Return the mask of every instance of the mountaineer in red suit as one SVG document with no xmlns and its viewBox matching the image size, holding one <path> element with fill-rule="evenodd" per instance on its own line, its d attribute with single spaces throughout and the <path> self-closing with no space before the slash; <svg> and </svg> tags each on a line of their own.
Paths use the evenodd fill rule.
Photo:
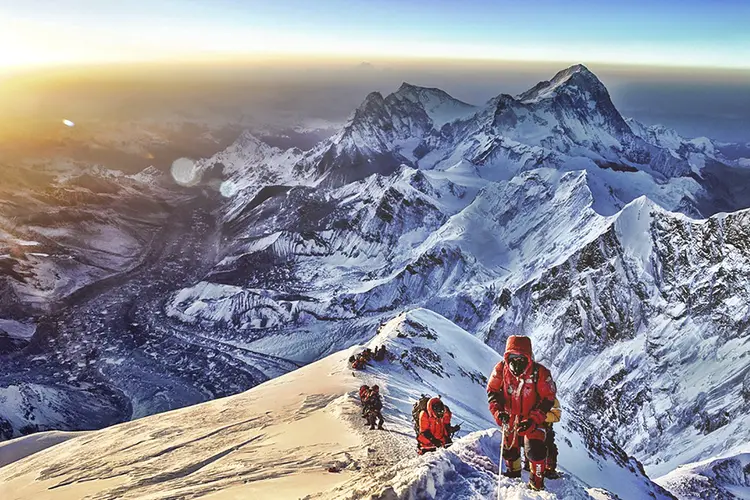
<svg viewBox="0 0 750 500">
<path fill-rule="evenodd" d="M 556 396 L 556 387 L 549 370 L 541 364 L 534 362 L 530 337 L 522 336 L 510 336 L 507 341 L 504 359 L 495 366 L 487 386 L 489 408 L 496 422 L 504 429 L 504 447 L 501 454 L 506 464 L 505 476 L 521 478 L 521 440 L 525 440 L 523 444 L 531 464 L 529 487 L 536 490 L 543 490 L 547 455 L 545 421 L 548 413 L 554 405 Z"/>
<path fill-rule="evenodd" d="M 452 443 L 450 435 L 452 428 L 450 423 L 452 415 L 451 411 L 437 396 L 430 399 L 425 410 L 420 412 L 418 419 L 419 431 L 417 436 L 418 448 L 418 453 L 423 454 L 430 451 L 434 451 L 438 448 L 447 447 Z"/>
</svg>

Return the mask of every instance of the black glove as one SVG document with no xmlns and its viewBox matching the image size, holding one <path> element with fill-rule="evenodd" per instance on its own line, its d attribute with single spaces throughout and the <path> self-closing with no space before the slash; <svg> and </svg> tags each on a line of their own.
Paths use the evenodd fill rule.
<svg viewBox="0 0 750 500">
<path fill-rule="evenodd" d="M 510 419 L 510 415 L 506 412 L 502 411 L 498 411 L 495 415 L 495 419 L 498 424 L 502 425 L 506 425 L 509 423 Z"/>
<path fill-rule="evenodd" d="M 518 423 L 517 428 L 518 433 L 522 435 L 526 433 L 532 429 L 535 425 L 534 421 L 531 419 L 525 419 Z"/>
<path fill-rule="evenodd" d="M 443 445 L 442 441 L 441 441 L 436 438 L 432 437 L 430 440 L 432 444 L 436 447 L 442 447 Z"/>
</svg>

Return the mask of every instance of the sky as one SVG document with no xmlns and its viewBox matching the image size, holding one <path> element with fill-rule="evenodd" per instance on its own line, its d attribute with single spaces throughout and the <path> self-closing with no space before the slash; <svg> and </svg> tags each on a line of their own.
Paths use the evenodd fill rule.
<svg viewBox="0 0 750 500">
<path fill-rule="evenodd" d="M 368 60 L 409 58 L 458 60 L 463 59 L 524 61 L 547 61 L 717 68 L 750 68 L 750 0 L 529 0 L 525 1 L 481 0 L 269 0 L 0 0 L 0 68 L 170 60 L 209 60 L 213 58 L 306 59 L 355 59 Z"/>
</svg>

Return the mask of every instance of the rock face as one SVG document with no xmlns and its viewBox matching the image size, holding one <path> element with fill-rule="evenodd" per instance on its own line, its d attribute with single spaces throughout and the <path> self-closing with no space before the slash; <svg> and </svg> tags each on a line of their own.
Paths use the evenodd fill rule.
<svg viewBox="0 0 750 500">
<path fill-rule="evenodd" d="M 197 163 L 205 181 L 222 192 L 216 231 L 209 231 L 213 243 L 193 249 L 206 257 L 204 266 L 159 288 L 160 300 L 154 299 L 134 323 L 150 334 L 124 347 L 122 359 L 154 367 L 152 382 L 164 376 L 163 390 L 150 393 L 126 383 L 127 370 L 109 367 L 107 385 L 144 415 L 240 390 L 371 337 L 378 326 L 404 311 L 419 306 L 438 312 L 500 351 L 509 334 L 524 333 L 532 336 L 538 357 L 553 369 L 562 394 L 586 422 L 654 472 L 665 473 L 680 464 L 707 458 L 748 439 L 748 421 L 742 410 L 748 387 L 749 258 L 748 211 L 750 196 L 742 186 L 750 174 L 709 139 L 686 139 L 663 127 L 648 127 L 620 116 L 603 84 L 586 67 L 575 65 L 515 97 L 503 94 L 476 108 L 439 91 L 405 84 L 391 95 L 370 94 L 341 131 L 309 151 L 277 149 L 246 133 L 226 150 Z M 145 360 L 182 359 L 168 371 Z M 191 344 L 190 359 L 178 356 L 181 343 Z M 221 385 L 228 375 L 238 382 L 230 388 Z M 92 371 L 80 370 L 76 376 L 85 381 Z M 113 335 L 97 337 L 106 346 Z"/>
</svg>

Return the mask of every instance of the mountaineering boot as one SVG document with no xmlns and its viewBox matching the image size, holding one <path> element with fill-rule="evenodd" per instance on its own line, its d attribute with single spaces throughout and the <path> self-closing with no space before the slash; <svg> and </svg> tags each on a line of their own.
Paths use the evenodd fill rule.
<svg viewBox="0 0 750 500">
<path fill-rule="evenodd" d="M 520 478 L 522 473 L 521 464 L 521 458 L 514 460 L 505 459 L 506 466 L 506 470 L 501 474 L 504 476 L 510 478 Z"/>
<path fill-rule="evenodd" d="M 538 491 L 544 490 L 544 479 L 546 464 L 546 460 L 540 461 L 531 461 L 531 467 L 529 483 L 529 488 L 533 490 Z"/>
<path fill-rule="evenodd" d="M 549 479 L 558 479 L 562 476 L 557 472 L 556 467 L 557 465 L 556 461 L 556 457 L 548 456 L 546 463 L 545 477 Z"/>
</svg>

